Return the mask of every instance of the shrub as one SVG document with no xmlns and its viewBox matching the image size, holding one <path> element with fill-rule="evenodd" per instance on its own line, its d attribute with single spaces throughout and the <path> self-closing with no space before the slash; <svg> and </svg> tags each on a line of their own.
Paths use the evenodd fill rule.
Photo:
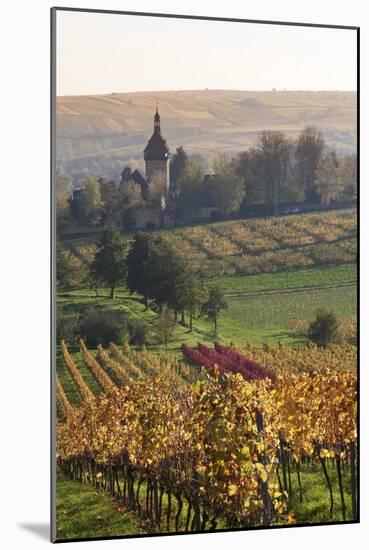
<svg viewBox="0 0 369 550">
<path fill-rule="evenodd" d="M 173 312 L 168 309 L 164 309 L 159 316 L 156 321 L 154 326 L 159 342 L 167 347 L 168 343 L 173 339 L 176 326 L 176 323 Z"/>
<path fill-rule="evenodd" d="M 126 325 L 127 331 L 129 335 L 129 343 L 133 345 L 142 345 L 146 344 L 148 336 L 149 331 L 149 327 L 146 322 L 134 319 L 127 319 Z"/>
<path fill-rule="evenodd" d="M 339 324 L 337 319 L 333 312 L 329 312 L 324 310 L 319 310 L 317 313 L 316 318 L 310 323 L 308 331 L 308 339 L 313 342 L 319 346 L 326 347 L 329 343 L 333 343 L 337 340 Z"/>
<path fill-rule="evenodd" d="M 61 306 L 57 307 L 56 324 L 56 330 L 57 342 L 64 340 L 66 343 L 71 344 L 76 343 L 77 339 L 79 335 L 79 320 L 77 314 L 67 314 Z"/>
<path fill-rule="evenodd" d="M 80 334 L 88 346 L 95 347 L 100 344 L 106 347 L 111 342 L 120 344 L 128 339 L 127 321 L 123 313 L 115 310 L 103 310 L 101 311 L 94 308 L 89 308 L 80 315 Z"/>
</svg>

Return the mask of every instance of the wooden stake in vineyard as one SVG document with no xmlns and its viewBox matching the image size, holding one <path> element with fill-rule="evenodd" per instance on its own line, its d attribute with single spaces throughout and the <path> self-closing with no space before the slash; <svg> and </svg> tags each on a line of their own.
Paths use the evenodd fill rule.
<svg viewBox="0 0 369 550">
<path fill-rule="evenodd" d="M 269 492 L 268 480 L 262 482 L 260 488 L 260 493 L 263 503 L 263 525 L 268 526 L 272 520 L 273 514 L 273 504 Z M 258 432 L 260 433 L 263 441 L 264 441 L 264 424 L 262 412 L 258 411 L 256 413 L 256 423 Z M 260 457 L 260 461 L 265 468 L 268 460 L 265 453 L 265 452 L 263 452 Z"/>
<path fill-rule="evenodd" d="M 357 519 L 357 504 L 356 499 L 357 501 L 356 490 L 356 452 L 355 443 L 351 441 L 350 444 L 350 458 L 351 480 L 351 485 L 352 507 L 352 519 L 355 520 Z"/>
</svg>

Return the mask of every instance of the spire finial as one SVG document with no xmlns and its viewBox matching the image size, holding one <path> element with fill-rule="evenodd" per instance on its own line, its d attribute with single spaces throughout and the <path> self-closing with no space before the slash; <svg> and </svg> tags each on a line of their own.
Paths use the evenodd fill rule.
<svg viewBox="0 0 369 550">
<path fill-rule="evenodd" d="M 158 110 L 158 103 L 156 100 L 156 112 L 154 118 L 154 130 L 160 132 L 160 116 Z"/>
</svg>

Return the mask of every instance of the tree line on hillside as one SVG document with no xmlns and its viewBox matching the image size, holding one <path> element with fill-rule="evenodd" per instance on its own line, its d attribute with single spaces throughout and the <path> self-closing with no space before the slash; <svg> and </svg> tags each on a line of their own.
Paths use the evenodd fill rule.
<svg viewBox="0 0 369 550">
<path fill-rule="evenodd" d="M 179 255 L 165 237 L 150 233 L 140 232 L 136 234 L 129 249 L 127 242 L 116 228 L 108 228 L 103 231 L 98 242 L 81 258 L 59 245 L 57 252 L 57 283 L 61 292 L 70 288 L 82 288 L 88 286 L 96 292 L 97 298 L 100 288 L 110 288 L 110 300 L 114 299 L 116 289 L 123 286 L 129 290 L 131 294 L 138 294 L 146 308 L 158 313 L 153 326 L 160 342 L 167 346 L 172 337 L 178 322 L 193 331 L 193 319 L 197 316 L 205 316 L 213 325 L 213 334 L 217 335 L 218 319 L 221 312 L 227 308 L 227 302 L 223 292 L 220 288 L 206 286 L 200 273 L 191 262 Z M 57 315 L 57 323 L 58 339 L 73 342 L 76 336 L 83 337 L 88 344 L 95 347 L 100 344 L 108 345 L 110 341 L 117 343 L 126 341 L 134 345 L 144 345 L 147 341 L 149 327 L 145 321 L 130 318 L 117 309 L 98 310 L 94 308 L 86 308 L 79 316 L 66 314 L 61 306 Z M 324 347 L 339 338 L 339 323 L 334 313 L 320 310 L 314 320 L 307 325 L 305 335 L 311 342 Z M 84 269 L 80 269 L 78 262 L 84 261 Z"/>
<path fill-rule="evenodd" d="M 280 132 L 263 132 L 253 147 L 239 153 L 233 159 L 222 153 L 214 159 L 212 174 L 206 174 L 203 165 L 190 157 L 182 147 L 178 147 L 171 160 L 171 185 L 168 192 L 159 173 L 150 184 L 144 195 L 140 186 L 130 179 L 131 169 L 125 166 L 119 183 L 102 177 L 98 179 L 90 175 L 86 176 L 77 200 L 71 200 L 72 181 L 69 176 L 58 174 L 56 181 L 56 194 L 57 224 L 60 229 L 73 220 L 83 225 L 95 226 L 113 225 L 127 230 L 135 228 L 138 211 L 147 208 L 162 208 L 162 196 L 174 211 L 177 220 L 190 219 L 195 209 L 201 206 L 212 206 L 222 218 L 239 213 L 244 213 L 261 206 L 267 214 L 277 214 L 281 204 L 292 203 L 304 203 L 313 206 L 352 201 L 357 198 L 356 154 L 340 155 L 333 149 L 326 146 L 321 132 L 312 127 L 306 127 L 295 141 Z"/>
<path fill-rule="evenodd" d="M 166 344 L 177 322 L 189 327 L 189 331 L 193 331 L 193 320 L 196 315 L 203 315 L 212 322 L 216 335 L 219 313 L 228 306 L 223 293 L 219 288 L 208 288 L 198 270 L 187 260 L 179 255 L 173 247 L 164 237 L 142 232 L 137 233 L 129 249 L 127 243 L 116 228 L 107 228 L 102 233 L 89 265 L 89 269 L 84 271 L 84 278 L 78 280 L 72 279 L 75 273 L 77 257 L 65 248 L 59 246 L 57 250 L 57 283 L 59 288 L 80 287 L 87 285 L 98 293 L 98 289 L 102 287 L 110 289 L 110 299 L 114 298 L 116 287 L 125 286 L 131 294 L 136 293 L 141 296 L 146 309 L 150 308 L 158 314 L 156 325 L 157 332 L 161 332 L 162 340 Z M 112 323 L 112 316 L 108 321 Z M 185 321 L 188 314 L 188 323 Z"/>
</svg>

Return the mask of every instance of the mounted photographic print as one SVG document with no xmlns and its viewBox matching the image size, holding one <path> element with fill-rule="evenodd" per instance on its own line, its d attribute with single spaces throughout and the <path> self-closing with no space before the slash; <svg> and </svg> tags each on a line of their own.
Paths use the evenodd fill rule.
<svg viewBox="0 0 369 550">
<path fill-rule="evenodd" d="M 357 260 L 358 28 L 204 17 L 55 8 L 51 9 L 52 160 L 52 541 L 67 541 L 359 522 L 357 411 Z"/>
</svg>

